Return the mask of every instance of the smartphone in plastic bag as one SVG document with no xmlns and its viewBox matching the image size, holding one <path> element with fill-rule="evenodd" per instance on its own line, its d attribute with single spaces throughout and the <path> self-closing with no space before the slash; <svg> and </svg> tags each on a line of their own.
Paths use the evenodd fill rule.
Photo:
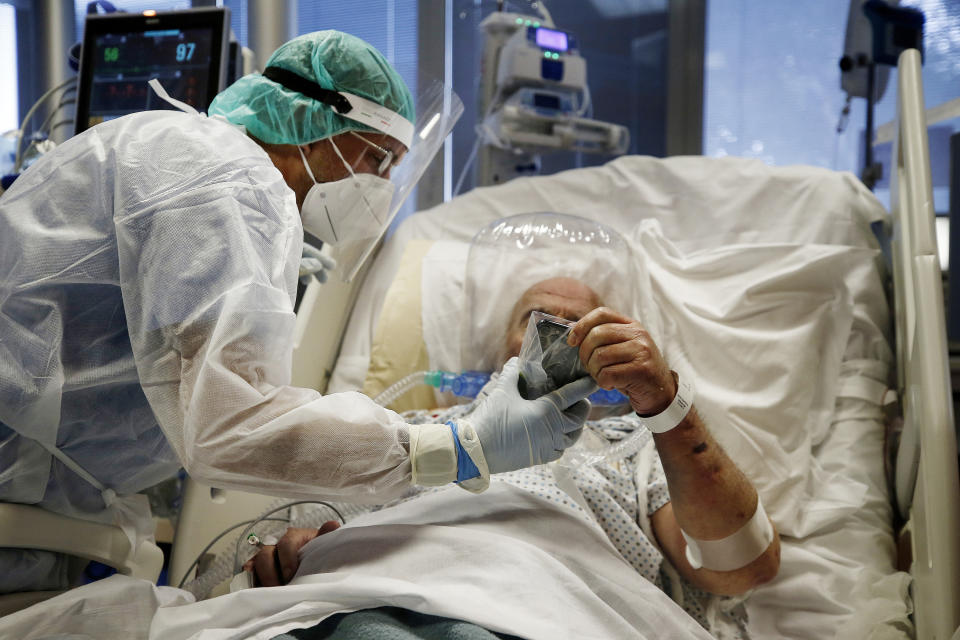
<svg viewBox="0 0 960 640">
<path fill-rule="evenodd" d="M 524 398 L 531 399 L 541 396 L 568 383 L 589 375 L 580 360 L 578 349 L 568 345 L 566 340 L 574 322 L 535 310 L 530 317 L 519 357 L 521 378 L 520 383 L 520 393 Z"/>
</svg>

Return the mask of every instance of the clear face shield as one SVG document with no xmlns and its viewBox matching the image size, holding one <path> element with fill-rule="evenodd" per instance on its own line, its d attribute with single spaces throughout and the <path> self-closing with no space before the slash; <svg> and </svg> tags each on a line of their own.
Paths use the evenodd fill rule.
<svg viewBox="0 0 960 640">
<path fill-rule="evenodd" d="M 434 157 L 463 111 L 463 106 L 458 96 L 437 80 L 418 96 L 416 103 L 416 121 L 412 124 L 397 114 L 355 96 L 340 93 L 350 102 L 351 109 L 343 115 L 371 127 L 377 131 L 352 131 L 329 139 L 334 152 L 349 174 L 341 180 L 315 184 L 303 202 L 302 217 L 305 231 L 330 245 L 341 277 L 347 283 L 354 278 L 381 238 Z"/>
</svg>

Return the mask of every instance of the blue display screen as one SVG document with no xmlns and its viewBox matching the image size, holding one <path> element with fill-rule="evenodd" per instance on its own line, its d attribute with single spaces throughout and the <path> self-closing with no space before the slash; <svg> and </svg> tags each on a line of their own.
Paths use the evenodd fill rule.
<svg viewBox="0 0 960 640">
<path fill-rule="evenodd" d="M 536 35 L 535 40 L 537 45 L 543 48 L 564 52 L 568 50 L 568 37 L 565 32 L 544 28 L 536 28 Z"/>
</svg>

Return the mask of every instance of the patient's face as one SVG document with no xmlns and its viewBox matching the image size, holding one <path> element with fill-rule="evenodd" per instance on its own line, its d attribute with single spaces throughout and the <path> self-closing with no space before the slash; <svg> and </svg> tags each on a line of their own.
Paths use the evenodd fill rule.
<svg viewBox="0 0 960 640">
<path fill-rule="evenodd" d="M 530 314 L 534 311 L 539 311 L 570 320 L 578 320 L 591 310 L 603 304 L 598 294 L 585 284 L 573 278 L 558 277 L 542 281 L 530 287 L 520 298 L 511 312 L 503 351 L 499 362 L 501 366 L 508 358 L 519 355 Z"/>
</svg>

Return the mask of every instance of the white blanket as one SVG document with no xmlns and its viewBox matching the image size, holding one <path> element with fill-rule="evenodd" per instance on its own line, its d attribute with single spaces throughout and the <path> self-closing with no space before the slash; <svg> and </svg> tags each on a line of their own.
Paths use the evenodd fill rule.
<svg viewBox="0 0 960 640">
<path fill-rule="evenodd" d="M 336 531 L 317 538 L 302 549 L 299 573 L 287 587 L 249 589 L 193 604 L 190 593 L 167 587 L 158 588 L 145 581 L 118 575 L 75 590 L 0 620 L 0 637 L 27 640 L 68 637 L 72 640 L 219 640 L 247 638 L 265 640 L 292 629 L 307 628 L 336 613 L 383 606 L 395 606 L 427 614 L 469 621 L 491 630 L 537 640 L 565 638 L 710 638 L 709 634 L 663 593 L 622 559 L 596 522 L 555 503 L 499 481 L 482 495 L 469 495 L 453 485 L 391 508 L 359 517 Z"/>
<path fill-rule="evenodd" d="M 503 483 L 494 483 L 486 493 L 470 497 L 454 486 L 386 510 L 360 517 L 335 532 L 317 538 L 302 549 L 302 566 L 292 584 L 286 588 L 251 589 L 191 605 L 158 610 L 149 637 L 166 640 L 247 638 L 266 639 L 290 629 L 309 627 L 334 613 L 381 606 L 398 606 L 423 613 L 469 621 L 489 629 L 533 639 L 582 638 L 707 638 L 711 637 L 662 592 L 634 571 L 617 553 L 600 528 L 563 507 Z"/>
<path fill-rule="evenodd" d="M 194 596 L 188 592 L 170 587 L 158 587 L 147 581 L 117 574 L 104 579 L 66 592 L 56 597 L 0 618 L 0 639 L 9 640 L 147 640 L 150 623 L 160 607 L 175 607 L 193 602 Z"/>
</svg>

